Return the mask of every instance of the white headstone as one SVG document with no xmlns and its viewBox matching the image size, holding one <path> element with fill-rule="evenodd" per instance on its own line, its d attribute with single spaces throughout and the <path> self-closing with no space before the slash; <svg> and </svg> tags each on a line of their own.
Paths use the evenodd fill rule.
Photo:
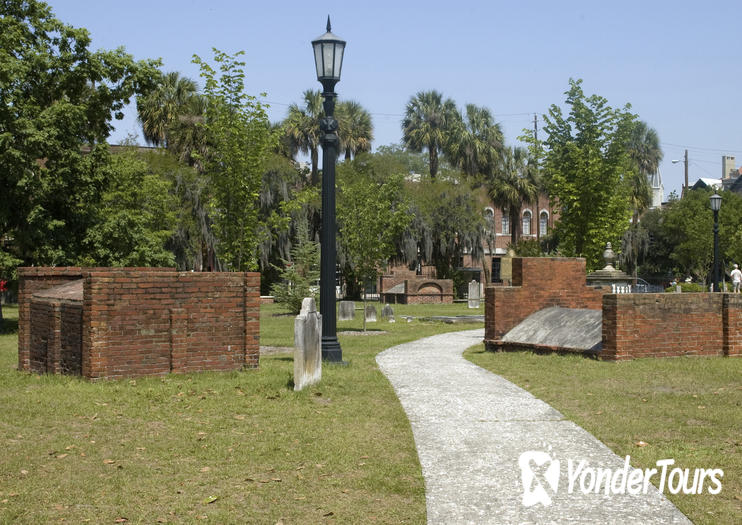
<svg viewBox="0 0 742 525">
<path fill-rule="evenodd" d="M 386 319 L 390 322 L 394 322 L 395 321 L 393 308 L 388 304 L 386 304 L 383 308 L 381 312 L 381 317 L 382 319 Z"/>
<path fill-rule="evenodd" d="M 478 281 L 472 280 L 468 285 L 468 308 L 472 309 L 480 307 L 480 285 Z"/>
<path fill-rule="evenodd" d="M 354 319 L 355 305 L 353 301 L 338 301 L 338 321 L 346 321 Z"/>
<path fill-rule="evenodd" d="M 321 322 L 322 316 L 316 310 L 314 298 L 303 298 L 302 308 L 299 314 L 295 319 L 294 350 L 294 390 L 297 391 L 319 382 L 321 378 L 321 344 L 322 326 Z"/>
<path fill-rule="evenodd" d="M 376 322 L 377 320 L 377 312 L 375 306 L 371 305 L 367 305 L 365 309 L 365 318 L 366 322 Z"/>
</svg>

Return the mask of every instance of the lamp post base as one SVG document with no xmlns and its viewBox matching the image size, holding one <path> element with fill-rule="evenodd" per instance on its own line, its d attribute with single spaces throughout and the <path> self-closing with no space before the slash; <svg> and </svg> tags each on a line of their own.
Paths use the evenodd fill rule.
<svg viewBox="0 0 742 525">
<path fill-rule="evenodd" d="M 342 350 L 336 336 L 324 337 L 323 335 L 321 343 L 322 348 L 321 352 L 323 361 L 331 363 L 346 364 L 342 359 Z"/>
</svg>

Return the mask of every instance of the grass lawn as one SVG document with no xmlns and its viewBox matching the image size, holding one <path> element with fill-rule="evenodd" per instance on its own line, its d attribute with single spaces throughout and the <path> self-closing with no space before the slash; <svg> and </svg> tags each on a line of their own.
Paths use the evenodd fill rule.
<svg viewBox="0 0 742 525">
<path fill-rule="evenodd" d="M 481 326 L 423 322 L 369 323 L 369 328 L 388 332 L 371 336 L 338 336 L 349 367 L 324 366 L 322 383 L 297 394 L 289 388 L 293 365 L 290 353 L 262 356 L 259 370 L 229 373 L 207 373 L 90 383 L 77 377 L 27 374 L 17 371 L 17 309 L 3 307 L 12 332 L 0 335 L 0 441 L 4 449 L 0 469 L 0 523 L 180 523 L 201 522 L 224 523 L 425 523 L 424 485 L 409 423 L 389 383 L 376 366 L 374 356 L 384 348 L 429 335 Z M 261 345 L 292 346 L 293 316 L 276 316 L 279 307 L 267 304 L 261 310 Z M 422 315 L 477 312 L 459 304 L 451 306 L 398 306 L 395 314 Z M 338 331 L 361 329 L 361 319 L 339 323 Z"/>
<path fill-rule="evenodd" d="M 616 363 L 596 361 L 577 356 L 539 355 L 529 352 L 486 353 L 482 344 L 464 354 L 471 361 L 512 381 L 553 406 L 567 418 L 575 422 L 594 435 L 621 457 L 630 455 L 633 467 L 654 468 L 658 460 L 672 458 L 682 468 L 723 468 L 723 491 L 717 495 L 672 495 L 666 489 L 665 494 L 695 523 L 722 524 L 742 523 L 742 359 L 706 358 L 643 359 Z M 642 440 L 647 446 L 636 446 Z"/>
</svg>

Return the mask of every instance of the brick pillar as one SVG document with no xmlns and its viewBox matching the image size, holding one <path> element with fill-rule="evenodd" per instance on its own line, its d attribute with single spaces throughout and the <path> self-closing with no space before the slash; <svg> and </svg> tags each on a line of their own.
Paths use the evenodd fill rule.
<svg viewBox="0 0 742 525">
<path fill-rule="evenodd" d="M 246 368 L 258 368 L 259 364 L 259 318 L 260 308 L 259 304 L 260 274 L 256 272 L 246 272 L 244 283 L 244 301 L 243 305 L 244 311 L 244 351 L 243 366 Z"/>
<path fill-rule="evenodd" d="M 18 306 L 19 326 L 18 330 L 19 334 L 18 343 L 18 370 L 30 370 L 30 343 L 31 339 L 30 320 L 30 292 L 27 280 L 22 277 L 19 279 L 18 296 Z"/>
<path fill-rule="evenodd" d="M 599 354 L 600 359 L 607 360 L 617 360 L 619 343 L 618 338 L 618 296 L 614 294 L 612 295 L 607 294 L 602 296 L 602 349 Z"/>
<path fill-rule="evenodd" d="M 187 335 L 188 315 L 184 308 L 171 308 L 169 312 L 170 316 L 170 372 L 181 373 L 186 372 L 187 362 Z"/>
<path fill-rule="evenodd" d="M 742 357 L 742 294 L 730 294 L 724 293 L 722 313 L 723 339 L 723 355 L 731 357 Z"/>
<path fill-rule="evenodd" d="M 47 341 L 46 366 L 46 372 L 57 374 L 62 373 L 61 360 L 61 306 L 59 302 L 53 302 L 50 305 Z"/>
</svg>

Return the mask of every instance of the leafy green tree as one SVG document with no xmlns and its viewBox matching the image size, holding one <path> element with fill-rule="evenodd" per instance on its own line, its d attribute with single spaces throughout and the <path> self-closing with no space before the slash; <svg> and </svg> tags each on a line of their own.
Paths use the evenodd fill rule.
<svg viewBox="0 0 742 525">
<path fill-rule="evenodd" d="M 359 153 L 371 151 L 371 144 L 373 140 L 373 126 L 370 113 L 361 106 L 358 102 L 352 101 L 342 101 L 337 104 L 336 111 L 336 117 L 338 121 L 338 134 L 340 142 L 340 146 L 339 150 L 345 152 L 345 160 L 347 161 Z"/>
<path fill-rule="evenodd" d="M 448 142 L 452 127 L 459 117 L 455 104 L 451 99 L 444 100 L 440 93 L 434 90 L 425 92 L 421 91 L 411 98 L 406 107 L 405 114 L 402 124 L 404 144 L 413 152 L 419 152 L 426 148 L 429 156 L 429 171 L 431 179 L 435 179 L 439 166 L 439 154 Z"/>
<path fill-rule="evenodd" d="M 350 279 L 361 286 L 362 291 L 368 284 L 377 281 L 380 272 L 395 252 L 395 240 L 407 226 L 410 220 L 408 207 L 403 190 L 403 179 L 402 175 L 373 173 L 373 164 L 358 165 L 357 161 L 354 165 L 340 167 L 338 180 L 340 191 L 338 197 L 337 214 L 340 233 L 340 250 L 350 270 Z"/>
<path fill-rule="evenodd" d="M 293 149 L 309 154 L 311 161 L 311 182 L 313 186 L 319 182 L 318 167 L 320 140 L 320 120 L 324 117 L 323 100 L 320 90 L 304 90 L 304 107 L 302 108 L 295 104 L 289 105 L 289 114 L 283 125 L 286 136 L 293 145 Z"/>
<path fill-rule="evenodd" d="M 319 243 L 309 239 L 306 220 L 299 220 L 297 224 L 297 241 L 290 251 L 290 257 L 286 259 L 281 258 L 282 266 L 278 268 L 281 280 L 272 286 L 271 292 L 277 303 L 284 304 L 292 314 L 300 313 L 303 297 L 313 297 L 317 302 L 318 298 L 318 289 L 317 284 L 320 277 L 320 252 Z"/>
<path fill-rule="evenodd" d="M 69 26 L 54 17 L 48 5 L 34 0 L 6 0 L 0 4 L 0 195 L 12 206 L 0 206 L 0 237 L 6 234 L 14 238 L 14 256 L 26 264 L 59 265 L 72 263 L 79 257 L 88 228 L 95 217 L 95 207 L 100 200 L 106 181 L 105 167 L 108 161 L 106 140 L 112 128 L 111 119 L 123 117 L 122 110 L 134 94 L 148 92 L 158 77 L 157 63 L 152 61 L 136 61 L 121 48 L 113 51 L 89 51 L 90 37 L 87 31 Z"/>
<path fill-rule="evenodd" d="M 504 211 L 508 212 L 511 228 L 511 242 L 514 246 L 518 243 L 521 231 L 521 211 L 524 204 L 536 202 L 540 188 L 535 161 L 529 155 L 525 148 L 514 147 L 505 151 L 494 175 L 489 184 L 488 193 L 493 202 Z"/>
<path fill-rule="evenodd" d="M 472 104 L 467 104 L 465 110 L 465 119 L 461 116 L 452 122 L 451 129 L 445 149 L 447 156 L 453 164 L 462 169 L 464 173 L 470 177 L 479 176 L 485 180 L 495 171 L 498 163 L 503 158 L 504 140 L 501 124 L 495 122 L 489 110 Z"/>
<path fill-rule="evenodd" d="M 699 190 L 687 191 L 683 198 L 673 203 L 663 214 L 663 230 L 672 249 L 670 259 L 674 264 L 675 271 L 683 276 L 689 276 L 705 282 L 711 268 L 713 260 L 713 217 L 709 204 L 710 191 Z"/>
<path fill-rule="evenodd" d="M 174 254 L 166 249 L 166 245 L 173 235 L 175 226 L 176 196 L 171 192 L 172 185 L 163 173 L 152 170 L 153 165 L 152 158 L 163 154 L 149 153 L 150 163 L 132 147 L 130 151 L 112 156 L 110 164 L 106 169 L 110 172 L 106 178 L 109 182 L 100 204 L 95 210 L 95 222 L 87 231 L 83 244 L 84 253 L 79 262 L 83 266 L 174 266 Z"/>
<path fill-rule="evenodd" d="M 205 120 L 204 125 L 210 149 L 205 166 L 205 173 L 209 179 L 212 200 L 210 213 L 218 241 L 218 254 L 229 270 L 236 271 L 251 270 L 257 268 L 258 252 L 258 199 L 266 160 L 273 150 L 275 143 L 264 105 L 254 96 L 245 94 L 244 69 L 245 63 L 237 60 L 242 51 L 233 56 L 214 49 L 215 61 L 220 73 L 195 54 L 193 61 L 201 67 L 201 77 L 205 80 L 204 96 L 206 100 Z"/>
<path fill-rule="evenodd" d="M 585 96 L 579 80 L 570 80 L 570 89 L 564 93 L 569 111 L 566 116 L 560 107 L 552 104 L 548 115 L 544 115 L 546 139 L 542 143 L 545 149 L 542 153 L 531 132 L 526 135 L 536 154 L 543 155 L 542 169 L 545 186 L 559 212 L 559 220 L 555 228 L 560 241 L 559 249 L 565 256 L 584 256 L 589 270 L 600 266 L 601 254 L 607 241 L 619 246 L 622 234 L 627 229 L 631 212 L 629 187 L 626 178 L 633 168 L 627 149 L 627 145 L 636 117 L 629 112 L 630 106 L 619 109 L 611 108 L 603 97 L 597 95 Z"/>
<path fill-rule="evenodd" d="M 417 263 L 435 266 L 438 278 L 457 278 L 457 269 L 464 254 L 468 254 L 475 260 L 483 258 L 483 248 L 487 243 L 488 228 L 478 201 L 472 197 L 474 190 L 466 178 L 458 179 L 450 175 L 431 182 L 407 182 L 407 190 L 410 196 L 410 214 L 412 218 L 410 224 L 398 241 L 398 251 L 402 259 L 412 267 Z"/>
</svg>

